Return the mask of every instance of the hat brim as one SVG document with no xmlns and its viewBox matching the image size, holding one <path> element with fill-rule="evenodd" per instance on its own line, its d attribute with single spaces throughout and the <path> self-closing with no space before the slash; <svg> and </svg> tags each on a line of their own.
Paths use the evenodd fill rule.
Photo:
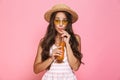
<svg viewBox="0 0 120 80">
<path fill-rule="evenodd" d="M 50 22 L 50 18 L 52 14 L 53 13 L 59 11 L 64 11 L 70 13 L 72 16 L 72 23 L 76 22 L 78 19 L 78 17 L 77 13 L 70 9 L 63 8 L 59 8 L 57 9 L 53 9 L 49 10 L 45 13 L 44 17 L 47 22 Z"/>
</svg>

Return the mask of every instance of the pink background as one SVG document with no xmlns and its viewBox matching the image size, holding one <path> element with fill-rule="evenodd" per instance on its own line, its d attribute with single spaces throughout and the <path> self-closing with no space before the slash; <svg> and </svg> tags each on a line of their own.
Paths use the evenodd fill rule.
<svg viewBox="0 0 120 80">
<path fill-rule="evenodd" d="M 81 66 L 80 68 L 76 73 L 78 80 L 120 80 L 120 0 L 0 0 L 0 80 L 40 80 L 42 75 L 42 73 L 38 74 L 37 75 L 33 73 L 33 65 L 36 54 L 37 48 L 39 41 L 43 36 L 46 30 L 48 23 L 45 21 L 43 16 L 45 12 L 49 9 L 55 4 L 60 3 L 64 3 L 75 9 L 79 16 L 79 19 L 73 26 L 74 31 L 81 36 L 82 44 L 83 61 L 86 64 Z"/>
</svg>

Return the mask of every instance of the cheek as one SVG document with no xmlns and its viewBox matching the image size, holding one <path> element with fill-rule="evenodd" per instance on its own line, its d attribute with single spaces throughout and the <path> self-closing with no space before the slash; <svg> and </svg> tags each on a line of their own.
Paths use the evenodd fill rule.
<svg viewBox="0 0 120 80">
<path fill-rule="evenodd" d="M 56 26 L 55 25 L 55 29 L 58 33 L 59 30 L 60 29 Z"/>
<path fill-rule="evenodd" d="M 59 27 L 55 25 L 55 29 L 57 29 Z"/>
</svg>

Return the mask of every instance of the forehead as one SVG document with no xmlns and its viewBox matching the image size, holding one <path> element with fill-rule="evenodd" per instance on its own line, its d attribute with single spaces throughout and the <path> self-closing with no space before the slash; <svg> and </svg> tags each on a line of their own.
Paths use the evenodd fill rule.
<svg viewBox="0 0 120 80">
<path fill-rule="evenodd" d="M 63 18 L 61 19 L 66 18 L 67 18 L 64 12 L 57 12 L 56 16 L 54 17 L 57 18 Z"/>
</svg>

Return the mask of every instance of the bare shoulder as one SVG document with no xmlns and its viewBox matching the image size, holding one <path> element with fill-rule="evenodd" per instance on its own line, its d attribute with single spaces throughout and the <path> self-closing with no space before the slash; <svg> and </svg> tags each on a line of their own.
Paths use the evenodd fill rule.
<svg viewBox="0 0 120 80">
<path fill-rule="evenodd" d="M 77 34 L 75 34 L 75 36 L 78 42 L 82 41 L 81 40 L 80 36 Z"/>
<path fill-rule="evenodd" d="M 39 45 L 40 47 L 43 41 L 43 38 L 41 38 L 39 42 Z"/>
</svg>

